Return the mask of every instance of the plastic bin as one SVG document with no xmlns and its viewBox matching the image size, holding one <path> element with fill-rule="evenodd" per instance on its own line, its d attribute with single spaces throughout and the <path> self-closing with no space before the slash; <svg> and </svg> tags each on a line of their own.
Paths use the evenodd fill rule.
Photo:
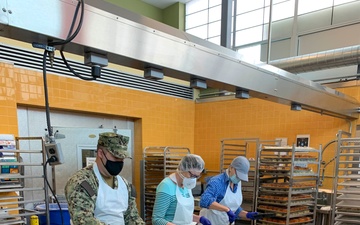
<svg viewBox="0 0 360 225">
<path fill-rule="evenodd" d="M 68 204 L 66 203 L 60 203 L 61 211 L 60 211 L 59 207 L 57 203 L 51 203 L 50 202 L 49 207 L 50 225 L 62 225 L 62 220 L 61 213 L 62 212 L 64 222 L 63 224 L 66 225 L 70 225 L 70 217 L 68 209 Z M 39 224 L 42 225 L 46 225 L 46 215 L 39 215 Z M 34 208 L 38 211 L 44 211 L 47 209 L 46 208 L 45 204 L 42 204 L 37 206 Z"/>
</svg>

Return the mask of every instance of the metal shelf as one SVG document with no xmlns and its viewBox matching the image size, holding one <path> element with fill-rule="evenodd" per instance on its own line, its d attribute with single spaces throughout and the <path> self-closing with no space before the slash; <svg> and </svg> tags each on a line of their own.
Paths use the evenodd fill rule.
<svg viewBox="0 0 360 225">
<path fill-rule="evenodd" d="M 337 146 L 335 166 L 335 175 L 333 183 L 334 191 L 334 195 L 332 201 L 332 221 L 336 224 L 360 224 L 360 175 L 359 161 L 360 155 L 360 138 L 351 138 L 349 133 L 339 131 L 337 138 L 338 145 Z"/>
<path fill-rule="evenodd" d="M 33 215 L 45 215 L 49 219 L 49 210 L 47 209 L 41 212 L 26 209 L 26 204 L 33 203 L 45 202 L 48 206 L 49 200 L 47 187 L 45 179 L 43 166 L 44 166 L 46 162 L 45 143 L 42 137 L 19 137 L 14 139 L 14 148 L 9 149 L 9 145 L 0 150 L 3 156 L 0 161 L 0 167 L 3 171 L 0 175 L 0 206 L 1 210 L 0 219 L 0 224 L 5 224 L 9 225 L 14 224 L 27 224 L 26 217 Z M 31 146 L 38 146 L 38 150 L 25 150 L 24 146 Z M 41 171 L 35 175 L 28 169 L 25 167 L 30 167 L 35 170 Z M 38 163 L 31 163 L 29 158 L 33 159 L 37 158 Z M 46 224 L 50 224 L 48 219 Z"/>
<path fill-rule="evenodd" d="M 321 146 L 317 149 L 305 147 L 287 146 L 260 146 L 258 156 L 258 168 L 259 172 L 257 178 L 258 186 L 256 190 L 257 194 L 256 208 L 260 211 L 265 212 L 274 212 L 277 214 L 272 218 L 265 218 L 256 222 L 256 224 L 283 224 L 287 225 L 300 224 L 309 224 L 314 225 L 317 206 L 317 197 L 320 180 L 319 176 L 321 160 Z"/>
<path fill-rule="evenodd" d="M 185 147 L 163 146 L 144 147 L 143 154 L 143 159 L 141 164 L 142 168 L 141 179 L 141 213 L 145 223 L 151 225 L 152 223 L 152 214 L 154 202 L 155 202 L 156 190 L 157 185 L 166 177 L 172 173 L 176 171 L 177 168 L 180 161 L 185 155 L 190 154 L 190 150 Z"/>
</svg>

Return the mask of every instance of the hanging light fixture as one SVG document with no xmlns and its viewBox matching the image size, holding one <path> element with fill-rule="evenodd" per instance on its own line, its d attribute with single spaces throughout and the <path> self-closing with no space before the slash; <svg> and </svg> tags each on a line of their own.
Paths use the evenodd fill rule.
<svg viewBox="0 0 360 225">
<path fill-rule="evenodd" d="M 160 80 L 164 78 L 164 74 L 162 69 L 157 68 L 153 67 L 146 67 L 144 71 L 144 78 L 154 80 Z"/>
<path fill-rule="evenodd" d="M 248 99 L 250 98 L 249 91 L 245 89 L 241 88 L 237 88 L 236 90 L 235 97 L 237 98 L 244 99 Z"/>
<path fill-rule="evenodd" d="M 291 106 L 291 110 L 296 111 L 301 111 L 302 109 L 302 108 L 301 104 L 296 103 L 292 103 Z"/>
<path fill-rule="evenodd" d="M 190 86 L 191 88 L 202 89 L 206 89 L 207 87 L 207 85 L 206 80 L 197 78 L 192 78 L 190 81 Z"/>
</svg>

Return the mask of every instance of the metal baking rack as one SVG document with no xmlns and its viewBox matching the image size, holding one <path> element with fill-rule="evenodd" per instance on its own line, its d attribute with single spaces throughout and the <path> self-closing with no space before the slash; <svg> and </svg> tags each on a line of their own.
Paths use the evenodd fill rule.
<svg viewBox="0 0 360 225">
<path fill-rule="evenodd" d="M 335 165 L 335 176 L 333 185 L 334 189 L 334 193 L 332 201 L 332 224 L 339 225 L 350 225 L 360 224 L 360 170 L 359 166 L 360 162 L 360 138 L 350 138 L 351 134 L 340 130 L 337 136 L 338 140 L 337 153 Z"/>
<path fill-rule="evenodd" d="M 141 205 L 142 209 L 141 211 L 142 217 L 146 224 L 152 224 L 152 216 L 153 206 L 155 201 L 156 189 L 158 184 L 166 177 L 172 173 L 176 171 L 177 168 L 180 161 L 185 155 L 190 154 L 190 149 L 185 147 L 165 146 L 153 146 L 144 148 L 143 155 L 143 159 L 141 164 L 142 168 L 141 179 Z"/>
<path fill-rule="evenodd" d="M 264 218 L 255 222 L 255 224 L 270 225 L 282 224 L 287 225 L 314 225 L 315 223 L 317 193 L 320 180 L 319 175 L 321 160 L 321 147 L 317 149 L 305 147 L 287 146 L 268 146 L 264 144 L 260 147 L 258 155 L 257 179 L 256 200 L 256 208 L 258 212 L 275 213 L 277 216 L 270 218 Z"/>
<path fill-rule="evenodd" d="M 0 224 L 26 224 L 31 215 L 42 215 L 46 217 L 46 224 L 50 224 L 48 204 L 49 204 L 48 191 L 44 174 L 44 166 L 46 162 L 44 143 L 45 144 L 43 137 L 16 137 L 14 141 L 15 148 L 8 148 L 8 145 L 4 141 L 0 141 L 0 151 L 1 155 L 0 166 L 1 170 L 0 179 Z M 34 211 L 34 205 L 40 202 L 45 203 L 45 211 Z M 30 150 L 30 146 L 36 148 L 35 150 Z"/>
<path fill-rule="evenodd" d="M 230 165 L 233 159 L 238 156 L 243 156 L 249 159 L 250 164 L 250 168 L 248 176 L 249 180 L 248 182 L 242 182 L 241 184 L 242 186 L 243 202 L 241 206 L 244 210 L 249 211 L 254 211 L 254 204 L 256 196 L 255 195 L 255 191 L 256 182 L 255 184 L 256 162 L 257 162 L 256 157 L 256 153 L 258 149 L 259 145 L 259 138 L 228 138 L 226 139 L 222 139 L 221 142 L 220 168 L 220 173 L 225 171 Z"/>
</svg>

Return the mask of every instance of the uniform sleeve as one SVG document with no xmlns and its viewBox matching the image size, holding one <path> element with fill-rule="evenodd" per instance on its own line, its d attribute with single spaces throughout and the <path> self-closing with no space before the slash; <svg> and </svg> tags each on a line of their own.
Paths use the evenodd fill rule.
<svg viewBox="0 0 360 225">
<path fill-rule="evenodd" d="M 68 204 L 68 208 L 71 218 L 73 225 L 106 225 L 97 219 L 94 216 L 95 203 L 93 199 L 89 195 L 85 189 L 80 185 L 76 179 L 70 179 L 67 183 L 65 187 L 65 194 Z"/>
<path fill-rule="evenodd" d="M 135 194 L 134 194 L 132 189 L 132 185 L 127 182 L 125 182 L 127 186 L 129 192 L 128 197 L 129 195 L 128 205 L 128 209 L 125 211 L 124 216 L 125 224 L 128 225 L 141 225 L 145 224 L 141 217 L 140 216 L 137 209 L 136 200 Z"/>
</svg>

